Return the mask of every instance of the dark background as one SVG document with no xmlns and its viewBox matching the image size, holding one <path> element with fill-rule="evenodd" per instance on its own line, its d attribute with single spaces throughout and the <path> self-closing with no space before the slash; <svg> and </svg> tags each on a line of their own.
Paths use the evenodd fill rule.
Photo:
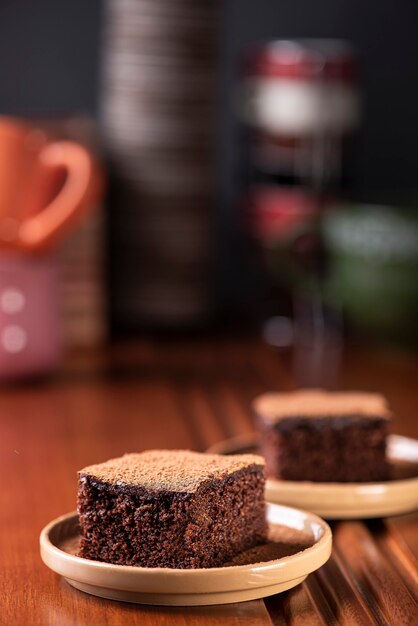
<svg viewBox="0 0 418 626">
<path fill-rule="evenodd" d="M 221 31 L 222 87 L 222 160 L 222 187 L 224 200 L 229 200 L 232 192 L 236 155 L 236 129 L 233 119 L 232 108 L 238 51 L 249 43 L 280 37 L 343 37 L 353 42 L 358 50 L 362 65 L 361 81 L 364 92 L 364 122 L 360 133 L 352 176 L 352 190 L 370 200 L 381 199 L 386 196 L 418 197 L 417 157 L 418 135 L 418 3 L 413 0 L 312 0 L 230 0 L 222 4 L 223 20 Z M 24 115 L 42 115 L 84 112 L 96 115 L 98 110 L 100 31 L 104 3 L 99 0 L 74 0 L 70 2 L 51 0 L 0 0 L 0 113 Z"/>
</svg>

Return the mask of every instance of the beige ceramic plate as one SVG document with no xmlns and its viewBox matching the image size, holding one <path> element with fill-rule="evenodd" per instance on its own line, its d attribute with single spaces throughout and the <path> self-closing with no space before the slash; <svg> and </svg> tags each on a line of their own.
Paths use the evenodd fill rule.
<svg viewBox="0 0 418 626">
<path fill-rule="evenodd" d="M 266 483 L 266 501 L 307 509 L 327 519 L 361 519 L 394 515 L 409 512 L 418 508 L 418 441 L 395 435 L 389 436 L 388 455 L 395 479 L 384 482 L 368 483 L 325 483 L 284 481 L 268 479 Z M 256 434 L 227 440 L 214 445 L 207 452 L 227 454 L 257 451 L 258 443 Z"/>
<path fill-rule="evenodd" d="M 331 531 L 325 522 L 313 514 L 285 507 L 269 504 L 267 514 L 270 532 L 270 542 L 240 555 L 239 564 L 220 568 L 188 570 L 161 568 L 146 568 L 116 565 L 84 559 L 76 556 L 79 537 L 78 516 L 73 512 L 53 521 L 44 528 L 40 536 L 41 557 L 46 565 L 65 578 L 75 588 L 97 596 L 116 600 L 148 604 L 177 606 L 222 604 L 244 601 L 268 596 L 290 589 L 303 581 L 307 576 L 325 563 L 330 556 L 332 544 Z"/>
</svg>

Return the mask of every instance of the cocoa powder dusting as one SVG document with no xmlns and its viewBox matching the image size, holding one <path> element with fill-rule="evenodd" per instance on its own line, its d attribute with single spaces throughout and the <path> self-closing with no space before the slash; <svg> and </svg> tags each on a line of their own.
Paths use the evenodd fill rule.
<svg viewBox="0 0 418 626">
<path fill-rule="evenodd" d="M 363 392 L 329 392 L 319 389 L 304 389 L 293 392 L 285 393 L 265 393 L 255 399 L 253 405 L 255 412 L 266 420 L 273 422 L 292 417 L 315 418 L 319 417 L 323 418 L 339 416 L 355 416 L 365 418 L 378 418 L 390 419 L 391 413 L 383 395 Z"/>
<path fill-rule="evenodd" d="M 264 466 L 264 459 L 260 456 L 248 454 L 244 455 L 225 456 L 199 453 L 186 450 L 151 450 L 141 453 L 132 453 L 98 464 L 86 467 L 79 472 L 80 478 L 91 476 L 108 483 L 139 485 L 145 488 L 160 491 L 172 491 L 190 493 L 195 492 L 203 482 L 211 480 L 222 480 L 227 476 L 250 466 Z"/>
</svg>

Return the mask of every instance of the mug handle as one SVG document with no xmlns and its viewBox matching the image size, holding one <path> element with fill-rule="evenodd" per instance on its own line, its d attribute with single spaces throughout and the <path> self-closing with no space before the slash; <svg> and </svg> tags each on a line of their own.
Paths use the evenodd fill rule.
<svg viewBox="0 0 418 626">
<path fill-rule="evenodd" d="M 47 248 L 53 244 L 92 206 L 99 196 L 101 188 L 101 182 L 98 168 L 91 154 L 81 145 L 73 142 L 65 141 L 51 142 L 41 150 L 39 157 L 45 176 L 60 170 L 66 171 L 66 179 L 61 189 L 51 202 L 35 214 L 27 217 L 20 224 L 17 243 L 19 247 L 29 251 Z"/>
</svg>

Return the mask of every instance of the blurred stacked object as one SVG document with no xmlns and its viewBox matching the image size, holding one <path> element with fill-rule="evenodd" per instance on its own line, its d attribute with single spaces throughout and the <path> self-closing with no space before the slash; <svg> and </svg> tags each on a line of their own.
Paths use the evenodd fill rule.
<svg viewBox="0 0 418 626">
<path fill-rule="evenodd" d="M 264 336 L 269 343 L 281 348 L 292 345 L 295 377 L 299 384 L 333 387 L 342 349 L 342 321 L 339 303 L 326 303 L 323 287 L 324 257 L 320 229 L 321 216 L 343 189 L 351 138 L 359 122 L 360 108 L 356 58 L 349 44 L 338 40 L 282 40 L 255 47 L 245 58 L 240 107 L 244 138 L 245 204 L 249 233 L 263 254 L 261 275 L 266 277 L 274 300 L 268 312 L 275 315 L 264 326 Z"/>
<path fill-rule="evenodd" d="M 341 191 L 347 143 L 358 123 L 360 114 L 356 59 L 350 45 L 340 40 L 278 40 L 252 49 L 245 57 L 242 94 L 240 107 L 245 143 L 243 154 L 246 215 L 249 216 L 249 231 L 266 255 L 268 271 L 280 286 L 278 297 L 286 310 L 296 289 L 306 290 L 309 283 L 314 290 L 319 283 L 317 274 L 321 267 L 320 242 L 317 236 L 319 215 Z M 306 266 L 301 272 L 290 256 L 293 251 Z M 312 281 L 305 280 L 310 266 Z"/>
<path fill-rule="evenodd" d="M 110 249 L 111 313 L 115 331 L 133 331 L 150 326 L 158 328 L 186 328 L 202 322 L 210 312 L 210 259 L 215 181 L 215 113 L 219 3 L 207 0 L 108 0 L 103 53 L 102 123 L 111 175 L 110 212 Z"/>
<path fill-rule="evenodd" d="M 281 246 L 283 240 L 295 238 L 295 230 L 302 232 L 306 221 L 308 231 L 314 219 L 329 203 L 330 198 L 340 192 L 347 141 L 359 122 L 359 97 L 357 83 L 357 66 L 354 54 L 349 45 L 340 40 L 278 40 L 253 49 L 245 58 L 241 111 L 246 130 L 245 161 L 246 179 L 245 184 L 253 234 L 269 252 Z M 277 267 L 274 272 L 287 280 L 286 268 Z"/>
<path fill-rule="evenodd" d="M 318 192 L 341 184 L 344 144 L 359 122 L 359 101 L 356 60 L 352 49 L 345 42 L 337 40 L 278 40 L 257 48 L 249 54 L 245 66 L 243 114 L 251 130 L 249 152 L 255 182 L 299 185 Z"/>
</svg>

